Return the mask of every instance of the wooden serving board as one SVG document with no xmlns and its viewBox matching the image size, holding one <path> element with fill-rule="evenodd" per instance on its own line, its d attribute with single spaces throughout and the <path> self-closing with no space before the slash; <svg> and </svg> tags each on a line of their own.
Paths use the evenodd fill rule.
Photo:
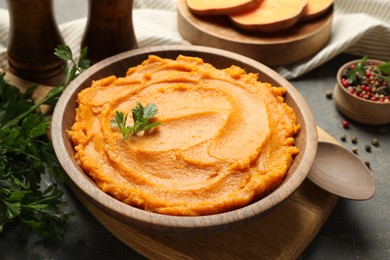
<svg viewBox="0 0 390 260">
<path fill-rule="evenodd" d="M 194 45 L 200 45 L 224 49 L 238 53 L 254 59 L 268 66 L 272 67 L 291 64 L 303 60 L 312 56 L 322 49 L 326 44 L 331 36 L 331 32 L 333 13 L 333 7 L 327 13 L 315 20 L 306 22 L 300 22 L 295 26 L 282 32 L 274 33 L 265 33 L 247 32 L 236 28 L 226 16 L 196 16 L 191 13 L 186 4 L 186 0 L 178 0 L 178 28 L 181 35 L 184 39 Z"/>
<path fill-rule="evenodd" d="M 296 259 L 303 251 L 319 231 L 338 201 L 338 197 L 320 189 L 307 179 L 294 193 L 277 207 L 272 210 L 257 221 L 242 228 L 227 232 L 203 236 L 163 235 L 147 234 L 114 219 L 97 208 L 78 193 L 77 189 L 72 189 L 82 203 L 102 225 L 121 241 L 144 256 L 151 259 L 284 259 Z M 32 84 L 7 73 L 6 79 L 24 90 Z M 40 85 L 36 92 L 35 99 L 41 99 L 52 88 Z M 318 128 L 320 140 L 336 141 L 322 129 Z"/>
<path fill-rule="evenodd" d="M 268 213 L 258 221 L 239 229 L 228 232 L 204 236 L 157 235 L 145 233 L 120 222 L 107 215 L 89 202 L 74 189 L 76 195 L 84 205 L 104 227 L 125 244 L 150 259 L 296 259 L 308 245 L 318 232 L 327 219 L 338 201 L 338 197 L 322 190 L 307 179 L 292 195 L 279 206 Z M 336 141 L 322 129 L 318 128 L 320 140 Z"/>
</svg>

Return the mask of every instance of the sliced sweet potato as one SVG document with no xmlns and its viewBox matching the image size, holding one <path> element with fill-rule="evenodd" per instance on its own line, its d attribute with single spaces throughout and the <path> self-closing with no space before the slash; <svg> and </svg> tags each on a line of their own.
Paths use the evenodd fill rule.
<svg viewBox="0 0 390 260">
<path fill-rule="evenodd" d="M 334 1 L 332 0 L 309 0 L 308 3 L 306 11 L 303 17 L 303 20 L 311 20 L 316 18 L 320 16 L 326 12 L 332 5 Z"/>
<path fill-rule="evenodd" d="M 233 23 L 239 27 L 246 30 L 252 31 L 269 32 L 273 32 L 289 28 L 297 23 L 305 13 L 308 0 L 264 0 L 254 8 L 248 11 L 234 14 L 229 16 Z"/>
<path fill-rule="evenodd" d="M 198 15 L 224 15 L 232 13 L 240 12 L 251 9 L 257 5 L 262 0 L 186 0 L 187 5 L 191 12 Z"/>
</svg>

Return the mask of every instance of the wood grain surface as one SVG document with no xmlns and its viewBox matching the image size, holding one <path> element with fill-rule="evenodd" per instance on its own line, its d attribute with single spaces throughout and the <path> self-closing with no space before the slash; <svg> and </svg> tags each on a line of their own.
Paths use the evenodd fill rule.
<svg viewBox="0 0 390 260">
<path fill-rule="evenodd" d="M 140 231 L 114 219 L 97 208 L 74 189 L 76 195 L 84 205 L 96 218 L 103 226 L 124 243 L 146 257 L 152 259 L 296 259 L 303 251 L 319 231 L 338 201 L 338 197 L 320 189 L 307 179 L 290 197 L 259 220 L 240 229 L 203 236 L 162 235 L 150 234 Z M 332 137 L 318 127 L 320 140 L 335 141 Z"/>
<path fill-rule="evenodd" d="M 333 13 L 332 8 L 325 14 L 317 19 L 306 22 L 302 22 L 287 30 L 272 34 L 268 33 L 250 33 L 235 28 L 231 21 L 225 16 L 196 16 L 191 13 L 186 4 L 186 0 L 178 0 L 178 28 L 181 35 L 184 39 L 192 44 L 219 48 L 235 52 L 252 58 L 264 64 L 272 67 L 291 64 L 303 60 L 312 56 L 322 49 L 331 37 L 331 32 Z"/>
<path fill-rule="evenodd" d="M 240 228 L 225 232 L 217 232 L 206 236 L 164 235 L 143 232 L 112 218 L 94 205 L 73 186 L 72 189 L 81 202 L 96 218 L 104 227 L 125 244 L 150 259 L 269 259 L 296 259 L 312 240 L 322 226 L 338 201 L 338 197 L 322 190 L 306 179 L 297 190 L 277 207 L 272 210 L 257 221 Z M 20 79 L 8 72 L 6 78 L 21 89 L 26 89 L 32 83 Z M 35 98 L 39 99 L 51 89 L 47 86 L 41 86 L 37 89 Z M 318 127 L 319 139 L 336 142 L 332 137 Z"/>
</svg>

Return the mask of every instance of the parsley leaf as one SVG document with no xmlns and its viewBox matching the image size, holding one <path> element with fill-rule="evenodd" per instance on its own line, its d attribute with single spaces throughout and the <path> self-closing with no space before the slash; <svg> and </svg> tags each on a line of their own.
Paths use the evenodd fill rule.
<svg viewBox="0 0 390 260">
<path fill-rule="evenodd" d="M 54 54 L 61 59 L 71 63 L 71 67 L 69 68 L 64 68 L 65 73 L 66 77 L 66 81 L 63 85 L 67 85 L 81 73 L 90 66 L 90 61 L 86 59 L 88 51 L 88 47 L 86 47 L 81 50 L 78 62 L 76 62 L 73 58 L 72 50 L 71 50 L 69 46 L 65 45 L 61 44 L 63 45 L 58 45 L 55 49 L 55 50 Z"/>
<path fill-rule="evenodd" d="M 385 62 L 387 63 L 384 63 L 378 66 L 378 68 L 382 73 L 382 77 L 387 81 L 389 90 L 390 90 L 390 62 Z M 383 76 L 384 74 L 386 76 Z"/>
<path fill-rule="evenodd" d="M 154 115 L 158 113 L 158 107 L 153 103 L 151 103 L 145 107 L 140 103 L 138 101 L 136 107 L 131 110 L 132 116 L 134 122 L 134 126 L 126 126 L 128 115 L 127 113 L 126 115 L 119 111 L 116 111 L 115 116 L 111 121 L 111 126 L 118 127 L 122 134 L 126 141 L 130 135 L 135 135 L 139 132 L 143 131 L 147 131 L 156 126 L 161 125 L 161 122 L 156 122 L 150 123 L 150 119 L 152 119 Z"/>
<path fill-rule="evenodd" d="M 366 54 L 356 65 L 354 68 L 349 71 L 347 77 L 348 75 L 348 80 L 351 82 L 355 82 L 356 78 L 357 80 L 357 75 L 360 75 L 358 76 L 363 77 L 365 74 L 365 70 L 366 62 L 368 58 L 368 57 Z"/>
</svg>

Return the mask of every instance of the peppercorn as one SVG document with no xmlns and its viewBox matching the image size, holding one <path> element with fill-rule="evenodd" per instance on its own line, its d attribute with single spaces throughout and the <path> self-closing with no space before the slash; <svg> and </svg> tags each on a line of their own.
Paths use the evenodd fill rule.
<svg viewBox="0 0 390 260">
<path fill-rule="evenodd" d="M 358 137 L 354 136 L 351 138 L 351 142 L 354 144 L 356 144 L 358 139 L 356 138 Z"/>
<path fill-rule="evenodd" d="M 342 123 L 343 128 L 348 129 L 350 126 L 349 122 L 346 120 L 345 119 Z"/>
<path fill-rule="evenodd" d="M 353 146 L 352 151 L 354 154 L 358 154 L 358 150 L 355 146 L 354 148 Z"/>
<path fill-rule="evenodd" d="M 370 168 L 370 162 L 366 161 L 365 160 L 365 165 L 366 165 L 369 170 Z"/>
<path fill-rule="evenodd" d="M 371 152 L 371 147 L 368 143 L 365 147 L 365 149 L 367 152 Z"/>
<path fill-rule="evenodd" d="M 326 96 L 328 99 L 332 99 L 333 92 L 332 94 L 332 92 L 328 92 L 327 91 Z"/>
<path fill-rule="evenodd" d="M 379 146 L 379 140 L 377 138 L 373 138 L 371 142 L 371 144 L 377 147 Z"/>
<path fill-rule="evenodd" d="M 347 137 L 347 135 L 346 134 L 342 134 L 340 137 L 340 140 L 344 142 L 346 141 Z"/>
</svg>

